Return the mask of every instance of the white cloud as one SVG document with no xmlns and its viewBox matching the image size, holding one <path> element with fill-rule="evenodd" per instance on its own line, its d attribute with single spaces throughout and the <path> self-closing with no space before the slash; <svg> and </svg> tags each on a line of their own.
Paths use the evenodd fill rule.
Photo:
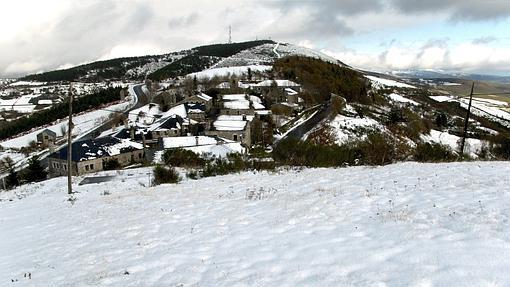
<svg viewBox="0 0 510 287">
<path fill-rule="evenodd" d="M 440 67 L 470 69 L 503 69 L 507 65 L 509 48 L 496 47 L 497 41 L 493 41 L 485 35 L 475 34 L 480 40 L 451 47 L 438 45 L 400 44 L 399 29 L 415 30 L 419 34 L 424 26 L 439 24 L 441 30 L 453 24 L 449 20 L 467 6 L 456 0 L 443 1 L 434 0 L 434 9 L 429 9 L 418 0 L 415 5 L 407 5 L 405 1 L 389 0 L 328 0 L 306 1 L 283 0 L 267 1 L 196 0 L 190 1 L 170 0 L 128 0 L 124 1 L 108 0 L 89 0 L 85 1 L 69 0 L 14 0 L 1 3 L 0 32 L 0 75 L 11 76 L 70 66 L 99 59 L 169 52 L 212 43 L 226 42 L 228 38 L 228 25 L 232 26 L 233 41 L 242 41 L 267 38 L 295 43 L 312 48 L 324 48 L 347 63 L 365 68 L 394 69 L 419 67 L 434 68 Z M 372 43 L 375 52 L 363 53 L 347 49 L 340 45 L 344 40 L 353 38 Z M 492 12 L 498 20 L 505 15 L 505 10 L 495 11 L 486 7 L 481 19 L 489 19 Z M 396 45 L 388 38 L 388 45 L 377 46 L 387 34 L 396 35 Z M 499 0 L 497 7 L 507 7 Z"/>
<path fill-rule="evenodd" d="M 430 69 L 463 71 L 467 72 L 492 70 L 500 72 L 510 72 L 510 54 L 507 48 L 503 47 L 492 47 L 487 44 L 474 44 L 470 42 L 463 43 L 450 46 L 441 42 L 434 45 L 429 44 L 415 45 L 395 44 L 380 53 L 359 53 L 355 51 L 344 49 L 338 52 L 327 50 L 322 51 L 346 63 L 358 68 L 370 70 L 388 71 L 406 69 Z"/>
</svg>

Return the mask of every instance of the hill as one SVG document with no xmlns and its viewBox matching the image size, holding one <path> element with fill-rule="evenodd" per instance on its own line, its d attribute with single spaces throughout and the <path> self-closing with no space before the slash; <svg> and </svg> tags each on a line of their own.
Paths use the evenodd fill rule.
<svg viewBox="0 0 510 287">
<path fill-rule="evenodd" d="M 75 204 L 67 201 L 64 177 L 0 193 L 0 285 L 8 286 L 14 283 L 29 286 L 106 285 L 110 286 L 269 285 L 406 285 L 510 285 L 510 260 L 506 252 L 510 246 L 509 225 L 508 193 L 502 192 L 509 184 L 507 179 L 493 180 L 510 171 L 509 164 L 496 162 L 471 162 L 473 163 L 431 164 L 404 163 L 376 168 L 282 170 L 276 173 L 244 173 L 147 188 L 147 169 L 108 173 L 117 177 L 111 182 L 78 186 Z"/>
</svg>

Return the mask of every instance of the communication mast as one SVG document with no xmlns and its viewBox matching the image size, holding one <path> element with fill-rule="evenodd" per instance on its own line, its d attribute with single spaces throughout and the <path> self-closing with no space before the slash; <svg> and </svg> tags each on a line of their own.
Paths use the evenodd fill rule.
<svg viewBox="0 0 510 287">
<path fill-rule="evenodd" d="M 229 39 L 228 43 L 231 44 L 232 42 L 232 30 L 230 25 L 229 28 Z"/>
</svg>

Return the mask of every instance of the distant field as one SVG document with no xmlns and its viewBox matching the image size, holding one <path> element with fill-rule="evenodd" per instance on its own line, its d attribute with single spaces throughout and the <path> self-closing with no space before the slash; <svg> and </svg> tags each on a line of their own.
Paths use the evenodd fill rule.
<svg viewBox="0 0 510 287">
<path fill-rule="evenodd" d="M 505 102 L 510 103 L 510 88 L 510 84 L 505 84 L 493 82 L 483 81 L 475 81 L 474 93 L 477 94 L 483 93 L 489 95 L 479 95 L 475 97 L 496 100 Z M 457 85 L 439 86 L 432 90 L 439 91 L 445 91 L 455 96 L 465 97 L 469 95 L 472 83 L 472 81 L 466 80 L 456 80 L 455 82 L 462 85 Z M 509 93 L 508 95 L 495 95 L 499 93 Z"/>
</svg>

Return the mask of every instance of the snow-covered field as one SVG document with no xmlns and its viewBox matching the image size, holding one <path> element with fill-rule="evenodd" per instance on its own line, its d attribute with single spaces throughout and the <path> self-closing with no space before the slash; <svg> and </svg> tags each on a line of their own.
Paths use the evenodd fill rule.
<svg viewBox="0 0 510 287">
<path fill-rule="evenodd" d="M 386 87 L 390 86 L 391 87 L 410 88 L 416 88 L 416 87 L 411 85 L 400 82 L 393 80 L 381 78 L 373 76 L 366 75 L 365 77 L 369 79 L 375 87 Z"/>
<path fill-rule="evenodd" d="M 309 169 L 268 173 L 245 173 L 146 188 L 148 180 L 147 169 L 124 171 L 115 182 L 75 186 L 77 201 L 73 204 L 67 201 L 65 178 L 58 178 L 0 194 L 0 285 L 7 286 L 364 286 L 510 286 L 510 210 L 507 205 L 510 199 L 510 164 L 503 162 L 471 162 L 467 163 L 437 164 L 402 163 L 378 168 L 362 167 L 339 169 Z"/>
</svg>

